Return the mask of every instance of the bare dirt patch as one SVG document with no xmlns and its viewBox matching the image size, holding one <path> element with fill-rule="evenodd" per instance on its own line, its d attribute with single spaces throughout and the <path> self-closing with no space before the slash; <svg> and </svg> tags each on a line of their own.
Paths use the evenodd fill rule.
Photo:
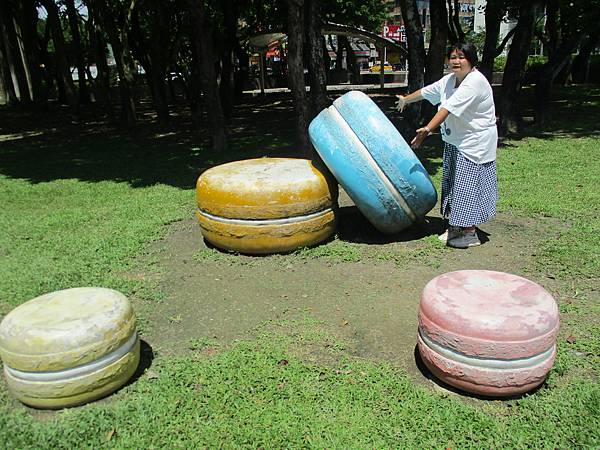
<svg viewBox="0 0 600 450">
<path fill-rule="evenodd" d="M 420 293 L 427 282 L 439 274 L 459 269 L 484 269 L 504 271 L 521 275 L 543 284 L 543 275 L 531 273 L 532 259 L 545 224 L 501 213 L 483 228 L 484 245 L 466 250 L 448 249 L 434 237 L 442 231 L 442 220 L 432 212 L 427 221 L 393 237 L 381 235 L 364 219 L 343 191 L 340 198 L 340 220 L 337 240 L 343 250 L 345 246 L 360 255 L 357 261 L 347 262 L 333 256 L 305 257 L 298 253 L 258 257 L 226 254 L 208 248 L 194 219 L 173 224 L 166 238 L 153 244 L 147 253 L 158 261 L 160 289 L 166 294 L 162 302 L 136 301 L 137 312 L 144 320 L 144 339 L 159 353 L 181 353 L 187 351 L 194 340 L 210 340 L 225 345 L 236 339 L 247 338 L 282 323 L 292 327 L 305 319 L 316 320 L 321 330 L 340 339 L 349 355 L 358 357 L 389 361 L 404 368 L 418 381 L 425 381 L 415 362 L 417 316 Z"/>
</svg>

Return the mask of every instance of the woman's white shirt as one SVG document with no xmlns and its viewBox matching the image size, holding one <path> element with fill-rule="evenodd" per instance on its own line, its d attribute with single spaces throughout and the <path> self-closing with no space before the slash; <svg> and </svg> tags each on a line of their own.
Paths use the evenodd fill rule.
<svg viewBox="0 0 600 450">
<path fill-rule="evenodd" d="M 421 95 L 434 105 L 439 104 L 438 109 L 442 107 L 451 112 L 441 126 L 442 139 L 458 148 L 465 157 L 478 164 L 495 161 L 498 136 L 497 131 L 495 109 L 492 89 L 486 78 L 476 69 L 467 74 L 459 86 L 455 88 L 456 78 L 454 74 L 448 74 L 436 82 L 421 89 Z"/>
</svg>

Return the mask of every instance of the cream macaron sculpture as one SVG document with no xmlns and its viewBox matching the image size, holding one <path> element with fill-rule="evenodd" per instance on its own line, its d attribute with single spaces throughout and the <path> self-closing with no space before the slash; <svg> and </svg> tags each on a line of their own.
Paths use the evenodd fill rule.
<svg viewBox="0 0 600 450">
<path fill-rule="evenodd" d="M 337 184 L 314 167 L 310 160 L 287 158 L 261 158 L 233 162 L 217 166 L 207 170 L 198 178 L 196 192 L 197 208 L 196 213 L 204 238 L 214 246 L 225 250 L 248 254 L 266 254 L 288 252 L 301 247 L 315 245 L 330 237 L 335 231 L 337 212 Z"/>
<path fill-rule="evenodd" d="M 81 287 L 53 292 L 35 298 L 15 308 L 0 322 L 0 355 L 4 364 L 4 373 L 9 391 L 21 402 L 37 408 L 55 409 L 83 404 L 110 394 L 126 383 L 136 370 L 140 357 L 140 344 L 136 329 L 136 322 L 133 310 L 126 296 L 114 290 L 95 287 Z"/>
</svg>

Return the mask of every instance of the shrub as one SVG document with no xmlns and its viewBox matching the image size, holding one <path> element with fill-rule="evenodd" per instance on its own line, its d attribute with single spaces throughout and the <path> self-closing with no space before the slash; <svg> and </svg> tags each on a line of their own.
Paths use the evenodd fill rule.
<svg viewBox="0 0 600 450">
<path fill-rule="evenodd" d="M 494 61 L 494 65 L 493 70 L 496 72 L 503 72 L 506 62 L 506 56 L 501 55 L 501 56 L 496 57 Z"/>
<path fill-rule="evenodd" d="M 536 73 L 540 70 L 543 65 L 547 63 L 548 59 L 546 56 L 540 55 L 529 55 L 526 65 L 526 72 L 531 72 Z"/>
<path fill-rule="evenodd" d="M 526 65 L 526 72 L 537 72 L 548 60 L 546 56 L 540 55 L 529 55 Z M 504 71 L 505 66 L 507 57 L 502 55 L 495 58 L 494 63 L 494 72 L 500 72 Z"/>
</svg>

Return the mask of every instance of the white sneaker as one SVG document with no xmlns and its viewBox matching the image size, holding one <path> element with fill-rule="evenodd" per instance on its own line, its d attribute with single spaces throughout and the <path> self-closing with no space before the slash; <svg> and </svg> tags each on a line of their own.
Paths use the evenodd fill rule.
<svg viewBox="0 0 600 450">
<path fill-rule="evenodd" d="M 470 231 L 461 230 L 458 236 L 455 237 L 448 240 L 447 245 L 451 247 L 458 248 L 467 248 L 481 245 L 481 241 L 479 239 L 476 230 Z"/>
<path fill-rule="evenodd" d="M 443 234 L 438 236 L 439 240 L 445 243 L 447 243 L 449 239 L 453 239 L 459 235 L 461 230 L 460 227 L 450 226 L 449 227 Z"/>
</svg>

